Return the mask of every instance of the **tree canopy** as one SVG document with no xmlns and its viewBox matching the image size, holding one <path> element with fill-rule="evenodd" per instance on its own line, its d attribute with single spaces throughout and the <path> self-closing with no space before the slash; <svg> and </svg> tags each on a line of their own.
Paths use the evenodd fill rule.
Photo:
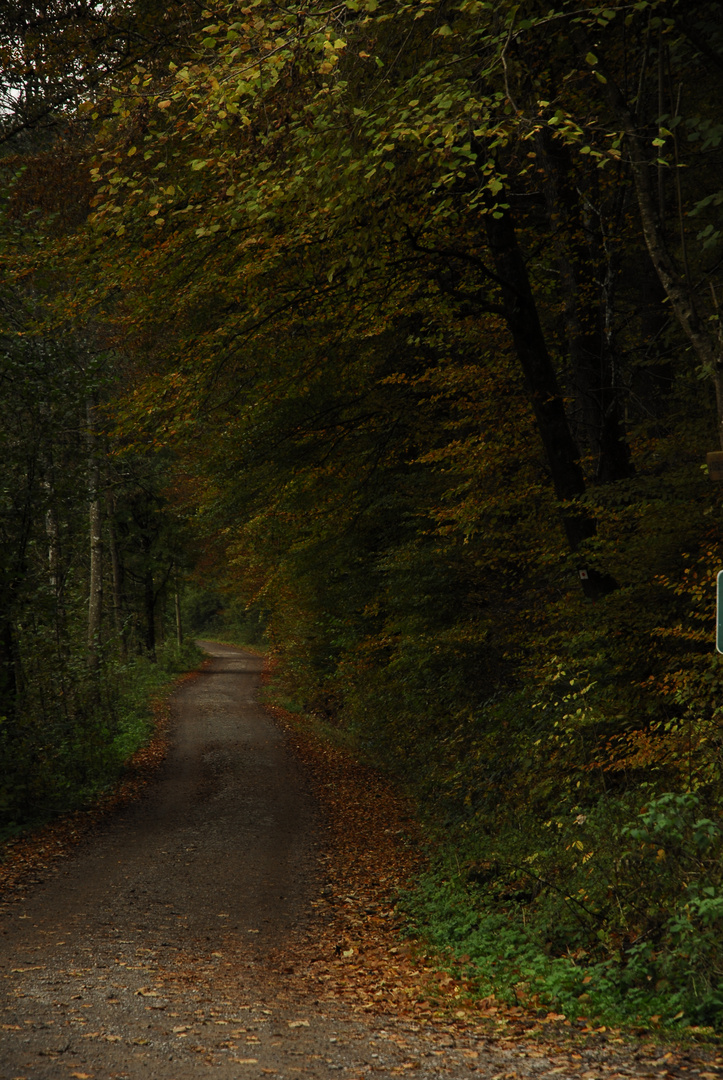
<svg viewBox="0 0 723 1080">
<path fill-rule="evenodd" d="M 717 0 L 539 4 L 464 0 L 235 0 L 204 9 L 142 7 L 77 16 L 71 7 L 6 23 L 4 40 L 30 42 L 55 73 L 42 108 L 10 122 L 4 157 L 5 381 L 21 431 L 9 449 L 6 590 L 25 590 L 30 524 L 53 552 L 48 408 L 60 368 L 59 416 L 70 410 L 86 456 L 70 451 L 93 506 L 103 492 L 107 585 L 98 607 L 97 651 L 154 647 L 161 593 L 197 560 L 196 589 L 207 583 L 261 620 L 286 693 L 300 707 L 352 732 L 360 748 L 404 779 L 453 837 L 478 908 L 532 921 L 553 951 L 616 967 L 623 1011 L 653 976 L 667 1015 L 717 1023 L 720 1016 L 721 797 L 720 664 L 713 650 L 714 576 L 721 559 L 721 493 L 707 475 L 706 454 L 722 447 L 721 265 L 723 20 Z M 19 626 L 42 601 L 34 594 L 8 605 L 3 692 L 17 712 Z M 126 537 L 125 573 L 138 583 L 133 604 L 120 586 L 119 537 Z M 12 379 L 21 365 L 35 421 L 29 427 Z M 122 629 L 135 603 L 146 631 Z M 77 37 L 47 35 L 61 17 Z M 16 73 L 5 96 L 19 103 Z"/>
</svg>

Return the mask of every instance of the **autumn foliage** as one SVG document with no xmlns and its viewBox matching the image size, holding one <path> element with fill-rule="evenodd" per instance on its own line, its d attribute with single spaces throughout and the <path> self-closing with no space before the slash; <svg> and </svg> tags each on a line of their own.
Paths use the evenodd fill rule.
<svg viewBox="0 0 723 1080">
<path fill-rule="evenodd" d="M 693 1023 L 718 1023 L 723 1010 L 720 665 L 714 650 L 714 575 L 722 564 L 721 493 L 706 474 L 706 454 L 720 446 L 721 29 L 716 3 L 561 4 L 558 9 L 474 0 L 347 0 L 332 4 L 235 0 L 207 10 L 182 34 L 165 33 L 162 50 L 88 87 L 69 120 L 78 207 L 93 187 L 88 216 L 52 216 L 46 150 L 23 149 L 32 184 L 24 189 L 8 159 L 7 263 L 19 296 L 39 287 L 48 250 L 62 272 L 62 286 L 42 285 L 42 314 L 32 333 L 100 336 L 116 378 L 107 394 L 109 445 L 163 464 L 158 496 L 170 514 L 192 522 L 198 577 L 263 624 L 285 702 L 339 729 L 417 798 L 437 842 L 436 882 L 418 926 L 488 964 L 486 926 L 524 928 L 515 956 L 530 948 L 528 990 L 544 1001 Z M 35 247 L 17 242 L 16 215 L 33 215 Z M 562 961 L 594 976 L 560 974 Z M 49 153 L 66 154 L 63 134 Z"/>
</svg>

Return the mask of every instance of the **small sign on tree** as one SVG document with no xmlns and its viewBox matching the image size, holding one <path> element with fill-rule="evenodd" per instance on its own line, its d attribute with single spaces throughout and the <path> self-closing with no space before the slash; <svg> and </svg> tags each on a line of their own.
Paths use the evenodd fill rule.
<svg viewBox="0 0 723 1080">
<path fill-rule="evenodd" d="M 706 457 L 710 479 L 715 482 L 723 482 L 723 451 L 708 452 Z"/>
</svg>

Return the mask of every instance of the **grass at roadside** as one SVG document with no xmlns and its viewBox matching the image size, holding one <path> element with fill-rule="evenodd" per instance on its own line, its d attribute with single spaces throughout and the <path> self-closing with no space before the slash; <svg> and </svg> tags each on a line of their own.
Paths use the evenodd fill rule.
<svg viewBox="0 0 723 1080">
<path fill-rule="evenodd" d="M 129 762 L 152 740 L 157 723 L 157 709 L 181 674 L 198 667 L 204 656 L 191 642 L 180 649 L 173 642 L 159 650 L 157 662 L 141 657 L 107 666 L 96 683 L 88 683 L 74 694 L 72 707 L 26 715 L 11 729 L 0 729 L 0 753 L 6 763 L 0 782 L 0 844 L 35 830 L 61 815 L 86 809 L 111 792 L 123 776 Z"/>
<path fill-rule="evenodd" d="M 522 906 L 503 913 L 486 908 L 461 875 L 450 868 L 451 852 L 446 850 L 446 874 L 438 851 L 436 867 L 426 870 L 401 896 L 398 904 L 406 917 L 405 935 L 433 951 L 452 977 L 462 982 L 473 999 L 493 998 L 501 1004 L 521 1007 L 542 1018 L 567 1024 L 572 1030 L 588 1031 L 613 1029 L 630 1034 L 653 1035 L 660 1040 L 720 1042 L 714 1027 L 699 1023 L 687 995 L 653 983 L 645 990 L 644 956 L 630 958 L 626 966 L 609 961 L 586 962 L 584 957 L 551 955 L 545 937 L 536 928 L 526 924 Z"/>
<path fill-rule="evenodd" d="M 125 668 L 124 683 L 118 697 L 120 722 L 117 732 L 116 755 L 125 755 L 111 778 L 106 776 L 104 784 L 97 787 L 94 798 L 86 800 L 83 806 L 72 808 L 6 836 L 0 846 L 0 912 L 6 905 L 22 900 L 28 888 L 47 877 L 82 839 L 90 834 L 104 818 L 138 796 L 153 777 L 166 756 L 170 723 L 170 695 L 177 685 L 195 676 L 204 655 L 194 646 L 187 646 L 180 652 L 170 648 L 161 653 L 159 664 L 133 662 Z"/>
<path fill-rule="evenodd" d="M 149 739 L 154 726 L 153 702 L 167 694 L 180 675 L 197 668 L 204 658 L 203 652 L 192 642 L 186 642 L 180 649 L 172 642 L 160 651 L 157 662 L 153 664 L 144 658 L 136 658 L 117 670 L 117 726 L 113 741 L 114 756 L 120 767 Z"/>
</svg>

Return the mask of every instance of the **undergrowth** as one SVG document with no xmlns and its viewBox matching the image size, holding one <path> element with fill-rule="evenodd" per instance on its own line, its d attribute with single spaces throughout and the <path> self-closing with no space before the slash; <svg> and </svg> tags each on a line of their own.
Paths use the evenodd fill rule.
<svg viewBox="0 0 723 1080">
<path fill-rule="evenodd" d="M 611 857 L 598 859 L 598 866 L 588 876 L 581 905 L 572 869 L 557 890 L 514 863 L 509 837 L 506 855 L 499 837 L 487 838 L 488 851 L 496 849 L 494 857 L 480 861 L 480 842 L 449 832 L 434 843 L 430 869 L 401 900 L 409 934 L 444 956 L 449 967 L 462 974 L 476 997 L 494 996 L 504 1002 L 555 1013 L 569 1021 L 612 1025 L 684 1036 L 714 1038 L 723 1025 L 723 981 L 721 973 L 723 898 L 720 881 L 723 834 L 718 824 L 701 814 L 700 799 L 695 793 L 667 794 L 650 798 L 626 823 L 613 825 L 609 806 L 601 816 L 608 829 L 606 856 L 615 850 L 626 871 L 625 887 L 638 893 L 637 903 L 646 910 L 645 931 L 624 936 L 605 903 L 624 909 L 616 896 L 615 868 Z M 627 896 L 627 916 L 632 919 L 634 901 Z M 572 848 L 564 835 L 559 838 L 559 848 Z"/>
<path fill-rule="evenodd" d="M 413 889 L 403 895 L 400 905 L 407 918 L 406 933 L 432 947 L 453 973 L 464 976 L 476 999 L 493 995 L 502 1002 L 541 1010 L 542 1016 L 552 1011 L 561 1019 L 677 1033 L 713 1036 L 715 1027 L 695 1022 L 703 1009 L 692 1008 L 686 989 L 671 992 L 654 981 L 655 965 L 647 949 L 633 951 L 624 964 L 610 960 L 589 963 L 580 958 L 550 955 L 546 936 L 539 926 L 526 924 L 522 908 L 503 913 L 483 908 L 462 879 L 444 877 L 439 871 L 426 874 Z"/>
<path fill-rule="evenodd" d="M 0 722 L 0 843 L 50 820 L 58 814 L 86 807 L 119 778 L 128 759 L 149 740 L 153 729 L 153 702 L 167 692 L 180 673 L 196 668 L 203 655 L 192 642 L 180 648 L 172 641 L 160 649 L 156 663 L 143 656 L 106 666 L 95 677 L 84 673 L 72 681 L 68 679 L 53 701 L 32 702 L 12 728 Z"/>
</svg>

